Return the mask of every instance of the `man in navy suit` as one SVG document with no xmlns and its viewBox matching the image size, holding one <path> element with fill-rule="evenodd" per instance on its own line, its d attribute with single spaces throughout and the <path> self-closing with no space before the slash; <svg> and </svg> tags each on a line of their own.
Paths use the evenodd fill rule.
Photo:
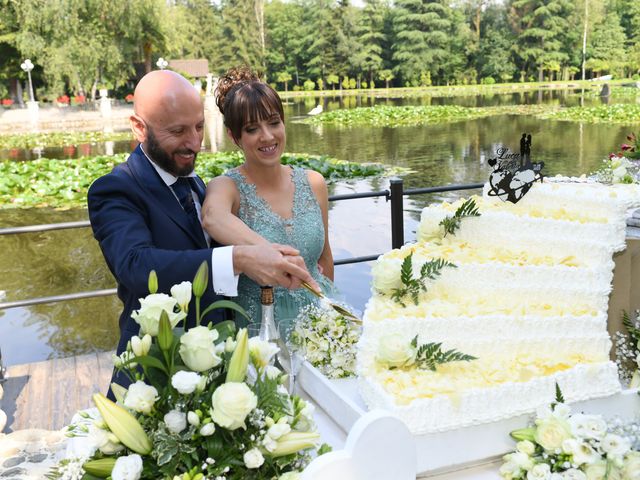
<svg viewBox="0 0 640 480">
<path fill-rule="evenodd" d="M 302 280 L 315 285 L 297 251 L 291 247 L 277 244 L 254 246 L 247 245 L 220 247 L 204 232 L 198 220 L 205 191 L 205 184 L 194 172 L 195 161 L 203 140 L 204 128 L 204 111 L 200 95 L 185 78 L 172 71 L 154 71 L 142 78 L 134 92 L 134 113 L 130 118 L 132 130 L 140 144 L 123 164 L 116 166 L 112 172 L 96 180 L 89 189 L 88 198 L 89 215 L 94 235 L 98 241 L 106 261 L 118 284 L 118 295 L 125 306 L 119 320 L 120 332 L 117 355 L 124 351 L 130 338 L 139 333 L 139 326 L 131 317 L 132 311 L 140 307 L 139 299 L 148 295 L 147 279 L 151 270 L 156 270 L 159 283 L 158 292 L 168 293 L 172 285 L 185 281 L 191 281 L 201 263 L 207 260 L 211 274 L 209 287 L 202 300 L 205 306 L 224 296 L 237 296 L 237 278 L 241 272 L 263 285 L 279 285 L 289 288 L 298 288 Z M 223 311 L 213 311 L 207 318 L 208 323 L 223 320 Z M 179 183 L 189 185 L 191 200 L 186 193 L 180 202 Z M 195 308 L 190 308 L 187 322 L 193 325 Z M 114 381 L 124 385 L 128 383 L 122 375 Z M 196 207 L 190 218 L 188 205 Z"/>
</svg>

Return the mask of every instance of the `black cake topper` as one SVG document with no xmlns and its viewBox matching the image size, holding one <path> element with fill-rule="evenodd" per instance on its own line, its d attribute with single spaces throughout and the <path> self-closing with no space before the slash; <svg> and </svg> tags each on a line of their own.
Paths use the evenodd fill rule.
<svg viewBox="0 0 640 480">
<path fill-rule="evenodd" d="M 497 157 L 488 159 L 488 164 L 493 167 L 489 180 L 490 189 L 488 195 L 498 197 L 502 200 L 517 203 L 529 190 L 535 181 L 542 181 L 543 177 L 541 172 L 545 162 L 531 163 L 531 141 L 533 137 L 529 134 L 523 133 L 520 142 L 520 153 L 514 153 L 504 146 L 497 149 Z"/>
</svg>

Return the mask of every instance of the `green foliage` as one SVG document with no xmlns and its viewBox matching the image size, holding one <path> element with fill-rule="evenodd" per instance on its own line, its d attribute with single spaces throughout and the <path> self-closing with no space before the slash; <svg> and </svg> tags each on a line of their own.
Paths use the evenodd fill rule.
<svg viewBox="0 0 640 480">
<path fill-rule="evenodd" d="M 0 202 L 4 208 L 50 207 L 61 208 L 83 208 L 86 204 L 87 190 L 94 180 L 110 171 L 118 164 L 126 160 L 126 153 L 113 156 L 86 157 L 70 160 L 60 160 L 42 159 L 25 162 L 0 161 Z M 332 180 L 380 175 L 386 172 L 385 166 L 374 164 L 361 164 L 336 160 L 325 156 L 317 156 L 302 154 L 283 154 L 282 163 L 320 171 L 327 180 Z M 196 170 L 206 181 L 221 174 L 226 170 L 240 165 L 243 160 L 242 152 L 235 152 L 202 153 L 198 155 Z"/>
<path fill-rule="evenodd" d="M 412 264 L 413 252 L 403 259 L 400 279 L 404 287 L 394 289 L 391 295 L 392 299 L 404 307 L 405 307 L 404 299 L 409 295 L 416 306 L 419 302 L 419 293 L 428 291 L 426 285 L 427 280 L 433 280 L 441 274 L 441 270 L 445 267 L 457 268 L 455 265 L 443 259 L 438 258 L 424 263 L 420 269 L 419 276 L 414 278 L 413 268 Z"/>
<path fill-rule="evenodd" d="M 634 104 L 614 104 L 610 105 L 604 105 L 593 107 L 573 107 L 567 108 L 553 112 L 542 113 L 537 116 L 553 120 L 574 121 L 579 121 L 593 123 L 602 123 L 600 122 L 623 124 L 637 124 L 640 113 L 640 105 Z"/>
<path fill-rule="evenodd" d="M 564 403 L 565 401 L 561 390 L 557 382 L 555 384 L 555 402 L 558 403 Z"/>
<path fill-rule="evenodd" d="M 462 219 L 466 217 L 480 216 L 480 213 L 474 199 L 469 198 L 457 209 L 453 216 L 447 216 L 438 224 L 443 226 L 445 232 L 444 237 L 448 234 L 455 234 L 455 232 L 460 226 Z"/>
<path fill-rule="evenodd" d="M 87 131 L 85 132 L 77 131 L 75 132 L 59 132 L 0 135 L 0 149 L 10 149 L 14 148 L 27 149 L 32 149 L 36 147 L 55 147 L 110 141 L 131 140 L 132 136 L 131 132 L 117 132 L 107 133 L 100 131 Z"/>
<path fill-rule="evenodd" d="M 634 346 L 640 344 L 640 329 L 637 328 L 631 320 L 628 313 L 625 311 L 623 311 L 622 318 L 622 322 L 624 327 L 626 328 L 631 340 L 631 342 Z"/>
<path fill-rule="evenodd" d="M 311 91 L 315 89 L 315 82 L 309 79 L 308 79 L 303 83 L 303 87 L 305 91 Z"/>
<path fill-rule="evenodd" d="M 443 351 L 442 348 L 442 343 L 427 343 L 418 347 L 417 342 L 418 338 L 416 335 L 410 344 L 415 348 L 417 348 L 415 363 L 418 369 L 427 369 L 433 371 L 437 371 L 437 366 L 447 363 L 461 361 L 470 361 L 475 360 L 478 358 L 471 355 L 465 354 L 454 349 Z"/>
</svg>

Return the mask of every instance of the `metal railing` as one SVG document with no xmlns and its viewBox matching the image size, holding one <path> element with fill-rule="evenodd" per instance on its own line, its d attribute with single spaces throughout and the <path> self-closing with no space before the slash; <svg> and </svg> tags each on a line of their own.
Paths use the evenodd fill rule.
<svg viewBox="0 0 640 480">
<path fill-rule="evenodd" d="M 438 193 L 483 188 L 483 183 L 430 187 L 404 190 L 404 184 L 402 178 L 391 178 L 389 190 L 338 195 L 330 196 L 328 200 L 333 202 L 345 200 L 383 197 L 390 202 L 392 249 L 399 248 L 404 244 L 404 196 Z M 118 291 L 114 288 L 51 296 L 8 302 L 0 302 L 0 310 L 49 303 L 113 295 Z M 4 228 L 0 228 L 0 235 L 31 233 L 76 228 L 85 228 L 90 226 L 90 221 L 82 221 Z M 335 266 L 366 262 L 376 260 L 381 253 L 378 254 L 340 259 L 334 261 Z"/>
</svg>

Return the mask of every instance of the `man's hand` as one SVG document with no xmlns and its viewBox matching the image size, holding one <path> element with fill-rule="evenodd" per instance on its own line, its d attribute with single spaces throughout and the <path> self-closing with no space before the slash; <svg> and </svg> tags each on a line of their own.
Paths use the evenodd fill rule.
<svg viewBox="0 0 640 480">
<path fill-rule="evenodd" d="M 260 245 L 241 245 L 233 247 L 233 262 L 235 273 L 244 273 L 261 286 L 268 285 L 279 285 L 291 289 L 299 288 L 302 282 L 306 282 L 319 291 L 318 285 L 311 276 L 306 268 L 303 258 L 299 255 L 299 251 L 289 246 L 277 244 L 262 244 Z"/>
</svg>

